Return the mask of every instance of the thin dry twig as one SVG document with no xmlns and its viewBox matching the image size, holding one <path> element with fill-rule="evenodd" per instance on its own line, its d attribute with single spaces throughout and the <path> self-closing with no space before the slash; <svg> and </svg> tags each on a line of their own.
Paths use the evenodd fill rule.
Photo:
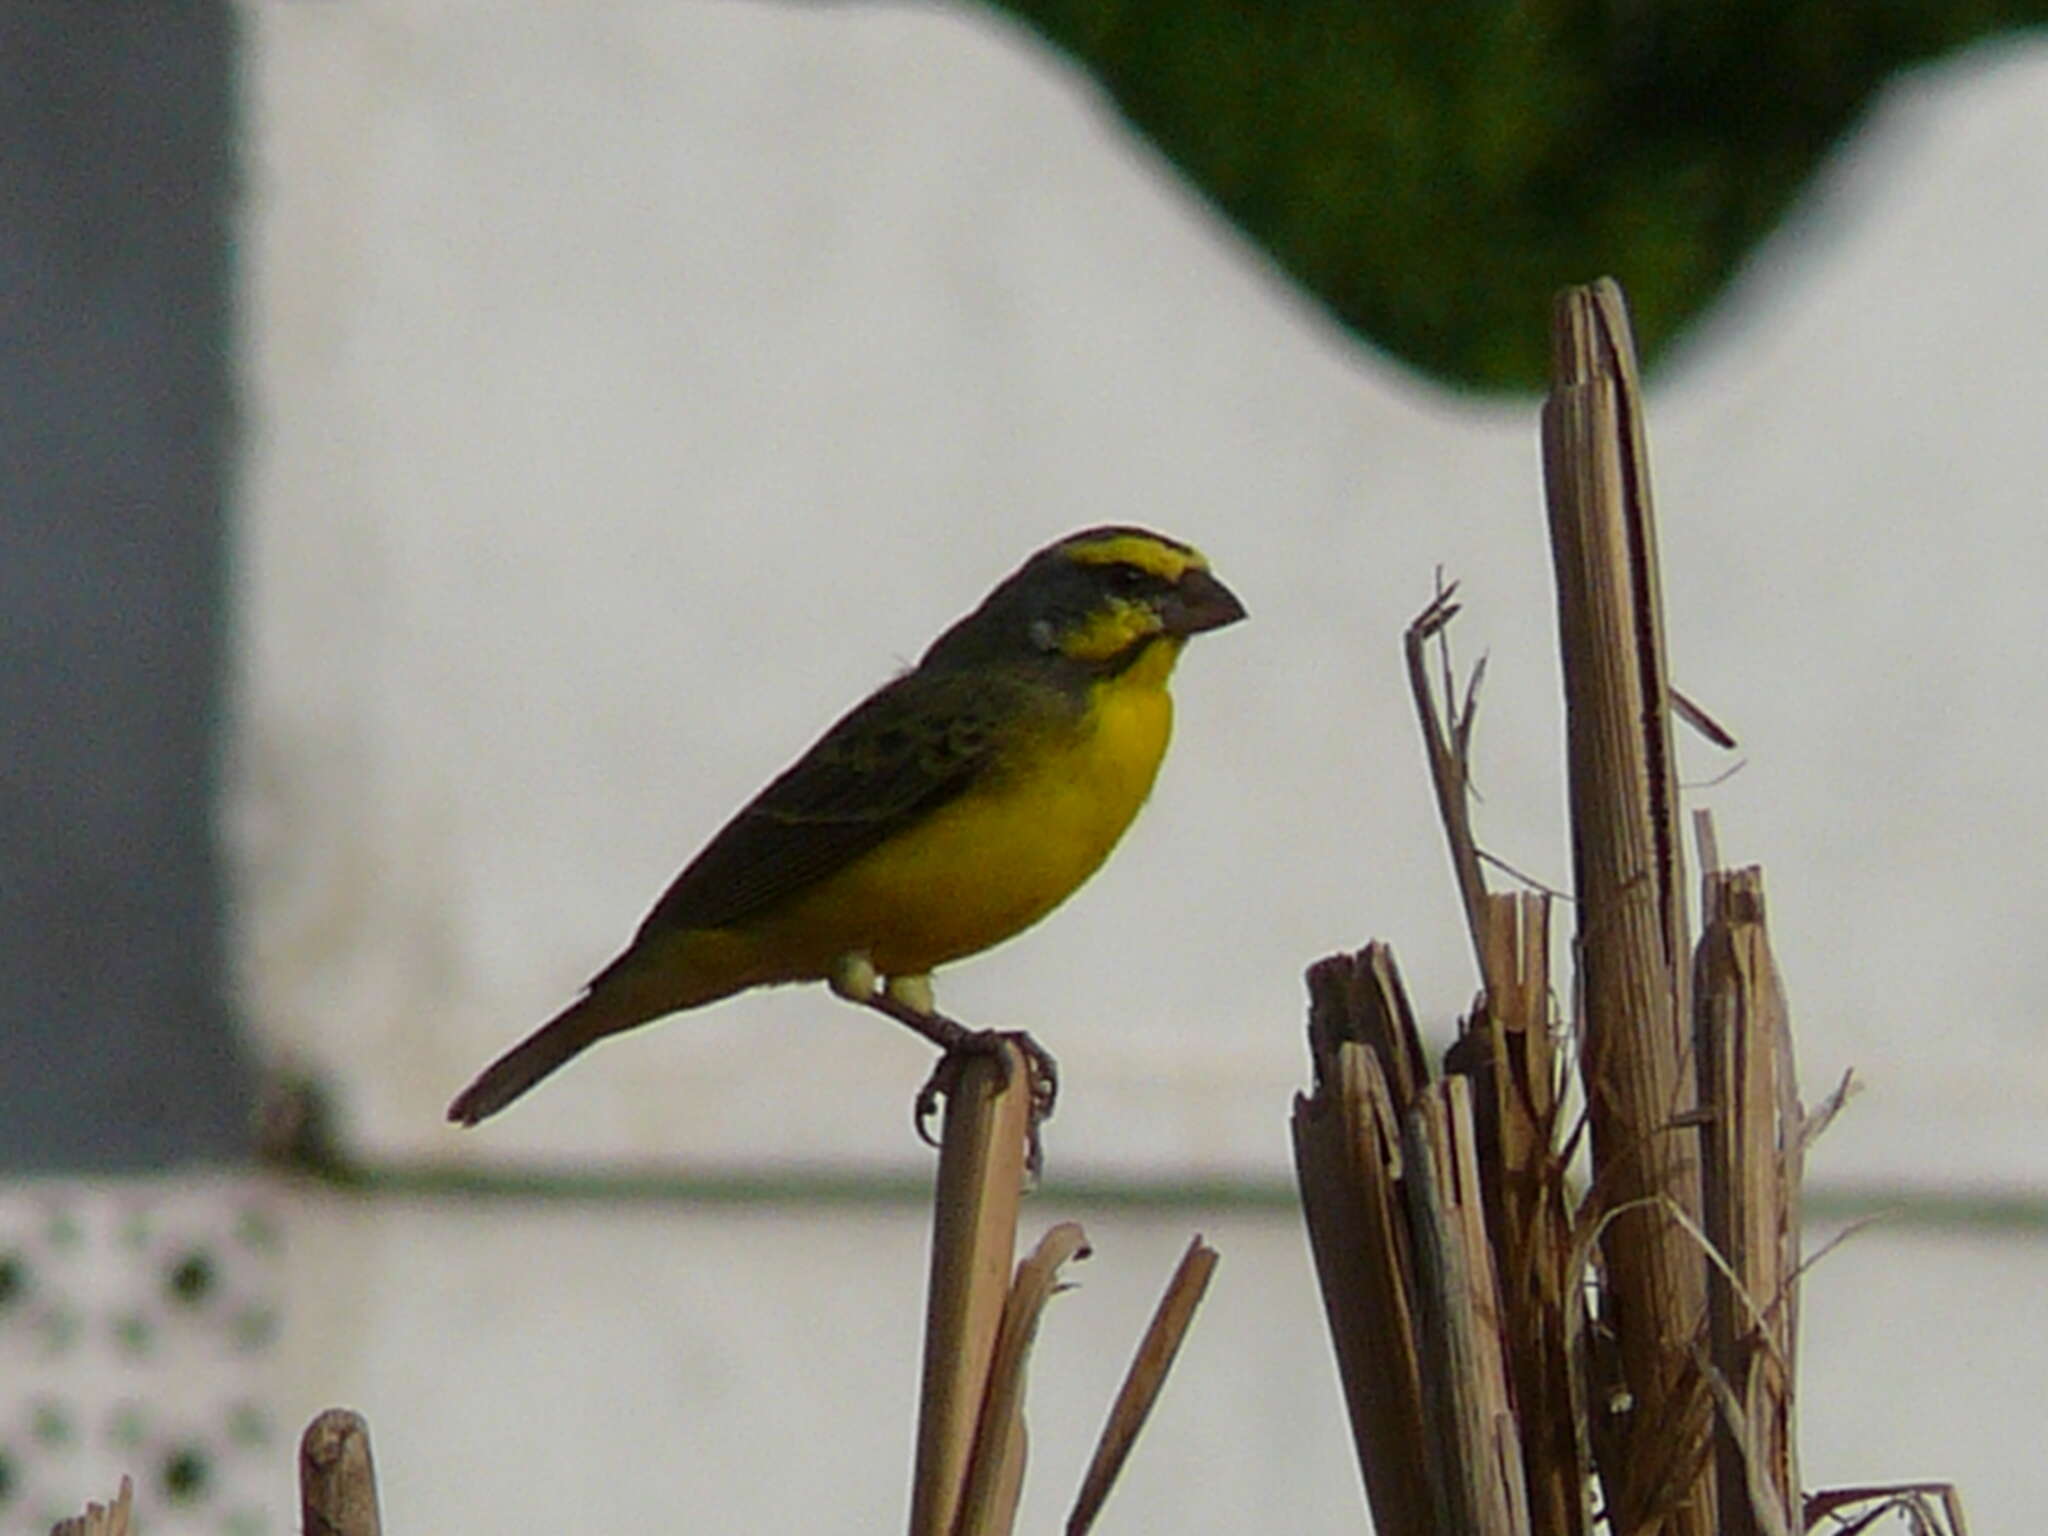
<svg viewBox="0 0 2048 1536">
<path fill-rule="evenodd" d="M 1671 705 L 1675 716 L 1712 744 L 1725 750 L 1732 750 L 1738 746 L 1737 739 L 1700 706 L 1673 686 L 1670 690 Z"/>
<path fill-rule="evenodd" d="M 1809 1531 L 1823 1519 L 1835 1519 L 1840 1527 L 1836 1536 L 1854 1536 L 1888 1513 L 1905 1512 L 1924 1533 L 1941 1529 L 1925 1501 L 1931 1497 L 1939 1500 L 1950 1536 L 1969 1536 L 1959 1491 L 1954 1483 L 1929 1481 L 1846 1487 L 1816 1493 L 1805 1500 L 1804 1523 Z M 1844 1520 L 1841 1511 L 1860 1504 L 1872 1504 L 1876 1506 L 1852 1523 Z"/>
<path fill-rule="evenodd" d="M 1832 1123 L 1853 1096 L 1862 1090 L 1862 1082 L 1855 1078 L 1853 1069 L 1846 1069 L 1836 1087 L 1805 1117 L 1800 1129 L 1799 1144 L 1802 1153 L 1810 1148 Z"/>
<path fill-rule="evenodd" d="M 1530 890 L 1553 900 L 1569 903 L 1574 900 L 1571 894 L 1540 879 L 1484 849 L 1479 849 L 1477 855 L 1482 863 L 1491 866 L 1515 880 Z"/>
<path fill-rule="evenodd" d="M 1447 731 L 1430 681 L 1427 649 L 1430 639 L 1440 637 L 1460 609 L 1452 600 L 1457 584 L 1445 587 L 1409 625 L 1403 642 L 1410 687 L 1421 727 L 1429 768 L 1475 955 L 1480 965 L 1480 906 L 1487 894 L 1469 814 L 1469 765 L 1466 755 L 1479 675 L 1475 672 L 1462 715 L 1457 710 L 1457 695 L 1446 652 L 1443 695 L 1452 717 Z"/>
<path fill-rule="evenodd" d="M 1747 769 L 1750 760 L 1745 757 L 1738 759 L 1727 767 L 1705 779 L 1697 780 L 1688 779 L 1683 781 L 1680 787 L 1685 790 L 1700 790 L 1714 788 L 1728 782 Z"/>
<path fill-rule="evenodd" d="M 1772 1457 L 1757 1441 L 1753 1414 L 1711 1360 L 1702 1355 L 1698 1364 L 1719 1411 L 1723 1430 L 1734 1442 L 1746 1480 L 1747 1509 L 1766 1536 L 1795 1536 L 1779 1503 L 1779 1493 L 1771 1481 Z M 1728 1494 L 1723 1490 L 1724 1512 L 1728 1509 Z"/>
<path fill-rule="evenodd" d="M 1897 1216 L 1897 1211 L 1881 1211 L 1849 1223 L 1825 1242 L 1811 1254 L 1805 1257 L 1794 1272 L 1794 1279 L 1803 1279 L 1806 1274 L 1840 1247 L 1867 1230 L 1883 1224 Z"/>
<path fill-rule="evenodd" d="M 1212 1276 L 1219 1256 L 1197 1236 L 1191 1241 L 1165 1291 L 1111 1409 L 1066 1525 L 1067 1536 L 1084 1536 L 1090 1531 L 1155 1403 Z"/>
</svg>

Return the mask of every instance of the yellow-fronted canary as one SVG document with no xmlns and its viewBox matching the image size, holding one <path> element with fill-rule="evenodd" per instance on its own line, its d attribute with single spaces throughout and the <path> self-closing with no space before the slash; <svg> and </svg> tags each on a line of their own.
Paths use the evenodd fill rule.
<svg viewBox="0 0 2048 1536">
<path fill-rule="evenodd" d="M 1244 618 L 1245 609 L 1192 547 L 1136 527 L 1101 527 L 1070 535 L 1036 554 L 931 645 L 916 667 L 870 694 L 744 808 L 691 861 L 647 915 L 628 948 L 593 978 L 579 999 L 488 1067 L 449 1107 L 449 1119 L 474 1125 L 600 1039 L 765 984 L 826 980 L 847 997 L 930 1015 L 933 968 L 998 944 L 1044 917 L 1098 869 L 1148 796 L 1171 732 L 1170 673 L 1188 637 Z"/>
</svg>

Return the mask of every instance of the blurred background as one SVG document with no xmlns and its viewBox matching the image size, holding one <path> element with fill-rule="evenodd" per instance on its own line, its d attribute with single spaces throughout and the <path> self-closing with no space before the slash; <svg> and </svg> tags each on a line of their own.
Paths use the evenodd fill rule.
<svg viewBox="0 0 2048 1536">
<path fill-rule="evenodd" d="M 1025 1232 L 1077 1215 L 1097 1248 L 1040 1340 L 1024 1527 L 1055 1524 L 1156 1292 L 1194 1229 L 1223 1252 L 1217 1282 L 1103 1529 L 1354 1528 L 1363 1510 L 1287 1165 L 1287 1110 L 1304 1077 L 1302 967 L 1329 950 L 1389 939 L 1439 1040 L 1475 986 L 1400 671 L 1399 634 L 1443 573 L 1464 583 L 1458 654 L 1491 658 L 1477 737 L 1482 842 L 1531 876 L 1566 885 L 1559 702 L 1536 434 L 1552 290 L 1610 273 L 1628 290 L 1647 362 L 1674 672 L 1742 745 L 1688 743 L 1685 776 L 1732 862 L 1764 864 L 1810 1100 L 1853 1067 L 1866 1086 L 1808 1164 L 1816 1244 L 1846 1220 L 1890 1211 L 1811 1274 L 1805 1307 L 1804 1470 L 1809 1484 L 1954 1477 L 1984 1529 L 2020 1529 L 2048 1499 L 2048 1464 L 2014 1452 L 2048 1381 L 2048 1055 L 2041 1001 L 2047 305 L 2048 6 L 1592 3 L 1409 8 L 1140 0 L 1013 5 L 303 0 L 94 8 L 0 4 L 0 708 L 9 726 L 0 840 L 0 1525 L 33 1529 L 135 1472 L 149 1531 L 290 1531 L 293 1437 L 330 1402 L 368 1414 L 391 1529 L 589 1529 L 687 1508 L 690 1529 L 888 1528 L 907 1507 L 931 1161 L 906 1124 L 925 1048 L 815 990 L 751 996 L 605 1047 L 481 1130 L 448 1129 L 442 1107 L 479 1066 L 571 996 L 727 812 L 1039 544 L 1091 522 L 1140 521 L 1203 546 L 1253 614 L 1185 659 L 1176 745 L 1149 810 L 1103 875 L 1036 931 L 941 978 L 941 1004 L 972 1022 L 1030 1027 L 1060 1055 L 1067 1083 Z"/>
</svg>

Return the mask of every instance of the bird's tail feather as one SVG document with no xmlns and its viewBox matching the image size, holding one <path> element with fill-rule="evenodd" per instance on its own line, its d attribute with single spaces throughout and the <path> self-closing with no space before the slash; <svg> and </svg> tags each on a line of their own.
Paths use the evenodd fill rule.
<svg viewBox="0 0 2048 1536">
<path fill-rule="evenodd" d="M 470 1127 L 499 1111 L 598 1040 L 648 1020 L 653 1015 L 645 1011 L 620 1009 L 620 998 L 602 990 L 591 991 L 489 1065 L 448 1107 L 447 1119 Z"/>
</svg>

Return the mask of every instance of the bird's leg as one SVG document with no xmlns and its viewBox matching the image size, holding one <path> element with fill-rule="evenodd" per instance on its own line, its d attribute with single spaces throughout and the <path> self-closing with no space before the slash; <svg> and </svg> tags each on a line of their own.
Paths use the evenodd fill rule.
<svg viewBox="0 0 2048 1536">
<path fill-rule="evenodd" d="M 914 1104 L 914 1119 L 921 1139 L 935 1145 L 926 1125 L 941 1095 L 952 1092 L 962 1056 L 995 1053 L 1004 1042 L 1014 1044 L 1025 1059 L 1031 1094 L 1032 1169 L 1035 1175 L 1039 1166 L 1038 1126 L 1053 1113 L 1058 1089 L 1057 1060 L 1026 1031 L 969 1028 L 936 1010 L 929 976 L 891 978 L 885 989 L 868 997 L 867 1005 L 930 1038 L 945 1053 L 920 1091 Z"/>
<path fill-rule="evenodd" d="M 952 1091 L 961 1055 L 993 1053 L 1005 1042 L 1014 1043 L 1025 1058 L 1032 1099 L 1028 1163 L 1035 1178 L 1042 1164 L 1039 1125 L 1052 1114 L 1058 1090 L 1058 1070 L 1055 1058 L 1027 1032 L 971 1028 L 937 1011 L 929 975 L 893 976 L 882 986 L 871 960 L 864 953 L 841 956 L 827 978 L 835 994 L 885 1015 L 929 1040 L 945 1053 L 913 1102 L 914 1124 L 920 1137 L 929 1145 L 936 1145 L 927 1125 L 941 1095 Z"/>
<path fill-rule="evenodd" d="M 884 989 L 888 996 L 910 1008 L 929 1016 L 936 1012 L 935 991 L 930 975 L 918 975 L 893 975 L 887 978 Z"/>
</svg>

